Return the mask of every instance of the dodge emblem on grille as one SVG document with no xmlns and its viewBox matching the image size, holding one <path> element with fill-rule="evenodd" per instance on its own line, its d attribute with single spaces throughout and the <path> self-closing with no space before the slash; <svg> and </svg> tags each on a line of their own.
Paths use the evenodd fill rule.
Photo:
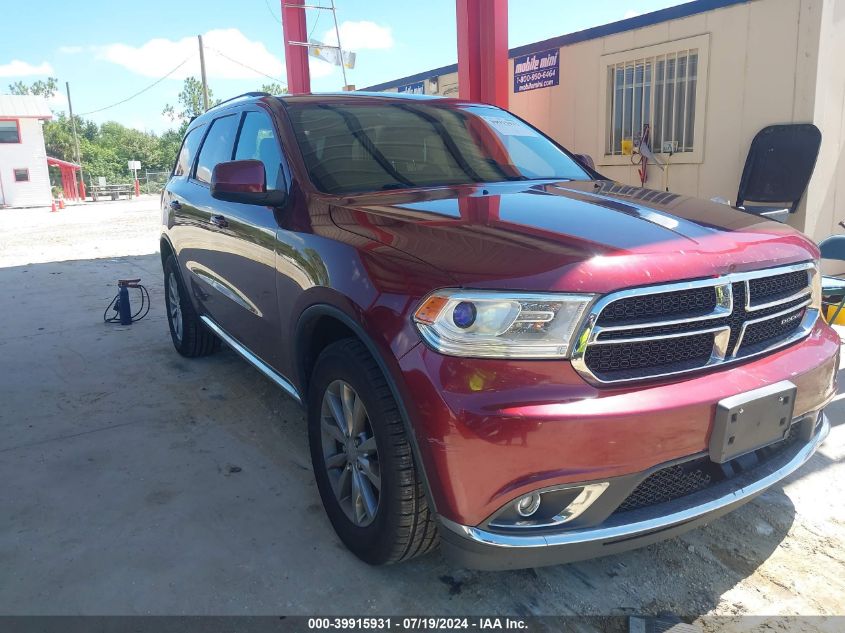
<svg viewBox="0 0 845 633">
<path fill-rule="evenodd" d="M 785 317 L 780 321 L 780 325 L 786 325 L 800 318 L 801 314 L 800 312 L 797 312 L 793 314 Z"/>
</svg>

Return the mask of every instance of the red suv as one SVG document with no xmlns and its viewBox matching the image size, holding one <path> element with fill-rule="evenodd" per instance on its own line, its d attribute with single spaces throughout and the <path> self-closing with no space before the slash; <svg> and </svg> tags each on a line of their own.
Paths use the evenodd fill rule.
<svg viewBox="0 0 845 633">
<path fill-rule="evenodd" d="M 788 227 L 722 205 L 612 182 L 574 160 L 574 156 L 520 118 L 496 107 L 444 98 L 361 93 L 281 97 L 251 93 L 217 106 L 191 123 L 163 197 L 162 254 L 171 337 L 178 352 L 191 358 L 214 352 L 222 340 L 307 409 L 312 463 L 324 507 L 339 537 L 360 558 L 374 564 L 397 562 L 427 552 L 438 543 L 463 566 L 491 569 L 536 566 L 598 556 L 650 543 L 680 533 L 739 506 L 794 471 L 813 454 L 830 429 L 822 410 L 834 395 L 840 338 L 820 319 L 819 251 L 809 239 Z"/>
</svg>

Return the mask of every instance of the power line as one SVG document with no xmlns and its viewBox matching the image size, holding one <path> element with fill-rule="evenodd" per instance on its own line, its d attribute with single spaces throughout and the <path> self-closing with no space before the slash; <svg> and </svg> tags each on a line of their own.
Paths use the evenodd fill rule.
<svg viewBox="0 0 845 633">
<path fill-rule="evenodd" d="M 172 75 L 180 68 L 193 58 L 197 54 L 192 54 L 171 70 L 166 74 L 144 88 L 128 97 L 110 105 L 90 111 L 78 114 L 77 116 L 84 116 L 104 111 L 110 109 L 127 102 L 146 92 Z"/>
<path fill-rule="evenodd" d="M 316 17 L 314 24 L 308 36 L 309 43 L 316 29 L 319 22 L 320 16 L 321 18 L 322 11 L 318 11 Z"/>
<path fill-rule="evenodd" d="M 270 7 L 269 0 L 264 0 L 266 6 L 268 11 L 273 16 L 275 20 L 281 24 L 281 20 Z"/>
<path fill-rule="evenodd" d="M 318 11 L 313 25 L 310 32 L 308 36 L 309 42 L 317 27 L 321 15 L 321 11 Z M 266 6 L 268 11 L 272 15 L 275 20 L 281 24 L 282 22 L 281 18 L 275 14 L 270 5 L 268 0 L 264 0 Z"/>
<path fill-rule="evenodd" d="M 204 44 L 205 48 L 213 52 L 230 61 L 267 78 L 288 86 L 287 82 L 277 77 L 272 76 L 261 71 L 253 67 L 231 57 L 214 48 Z"/>
</svg>

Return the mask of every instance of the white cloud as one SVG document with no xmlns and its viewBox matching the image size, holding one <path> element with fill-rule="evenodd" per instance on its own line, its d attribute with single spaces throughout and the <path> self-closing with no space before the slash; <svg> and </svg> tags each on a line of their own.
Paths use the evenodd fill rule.
<svg viewBox="0 0 845 633">
<path fill-rule="evenodd" d="M 66 95 L 64 91 L 59 90 L 51 97 L 47 99 L 48 104 L 51 110 L 55 112 L 67 110 L 68 104 Z"/>
<path fill-rule="evenodd" d="M 357 51 L 369 49 L 391 49 L 394 44 L 391 28 L 379 25 L 370 21 L 344 21 L 339 26 L 340 36 L 343 48 L 350 51 Z M 328 29 L 323 36 L 323 42 L 327 44 L 337 46 L 337 35 L 334 29 Z"/>
<path fill-rule="evenodd" d="M 210 30 L 203 36 L 207 74 L 210 79 L 266 79 L 262 74 L 280 78 L 284 77 L 284 66 L 280 58 L 270 53 L 262 42 L 250 40 L 238 28 Z M 94 48 L 97 58 L 117 64 L 145 77 L 160 77 L 171 71 L 175 65 L 189 57 L 195 57 L 170 76 L 176 80 L 199 75 L 198 43 L 196 37 L 190 36 L 176 41 L 162 38 L 152 39 L 137 47 L 121 43 Z"/>
<path fill-rule="evenodd" d="M 311 79 L 316 78 L 332 76 L 335 73 L 335 69 L 340 72 L 339 68 L 323 60 L 309 56 L 309 71 Z"/>
<path fill-rule="evenodd" d="M 51 75 L 54 71 L 53 67 L 48 62 L 44 62 L 36 66 L 20 60 L 13 60 L 6 64 L 0 64 L 0 77 L 9 77 L 39 75 Z"/>
<path fill-rule="evenodd" d="M 625 12 L 623 19 L 627 19 L 631 18 L 636 17 L 642 14 L 640 11 L 632 10 L 634 9 L 630 9 Z"/>
<path fill-rule="evenodd" d="M 61 54 L 77 54 L 83 52 L 84 48 L 83 46 L 71 45 L 66 45 L 58 47 L 58 52 Z"/>
</svg>

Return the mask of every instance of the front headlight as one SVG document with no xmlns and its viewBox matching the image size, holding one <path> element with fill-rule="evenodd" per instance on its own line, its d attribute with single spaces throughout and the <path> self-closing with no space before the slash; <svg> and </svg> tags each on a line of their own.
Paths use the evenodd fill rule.
<svg viewBox="0 0 845 633">
<path fill-rule="evenodd" d="M 575 294 L 494 292 L 462 290 L 440 290 L 428 296 L 414 314 L 414 320 L 424 340 L 432 347 L 443 354 L 468 357 L 507 358 L 568 358 L 575 329 L 595 295 Z"/>
</svg>

